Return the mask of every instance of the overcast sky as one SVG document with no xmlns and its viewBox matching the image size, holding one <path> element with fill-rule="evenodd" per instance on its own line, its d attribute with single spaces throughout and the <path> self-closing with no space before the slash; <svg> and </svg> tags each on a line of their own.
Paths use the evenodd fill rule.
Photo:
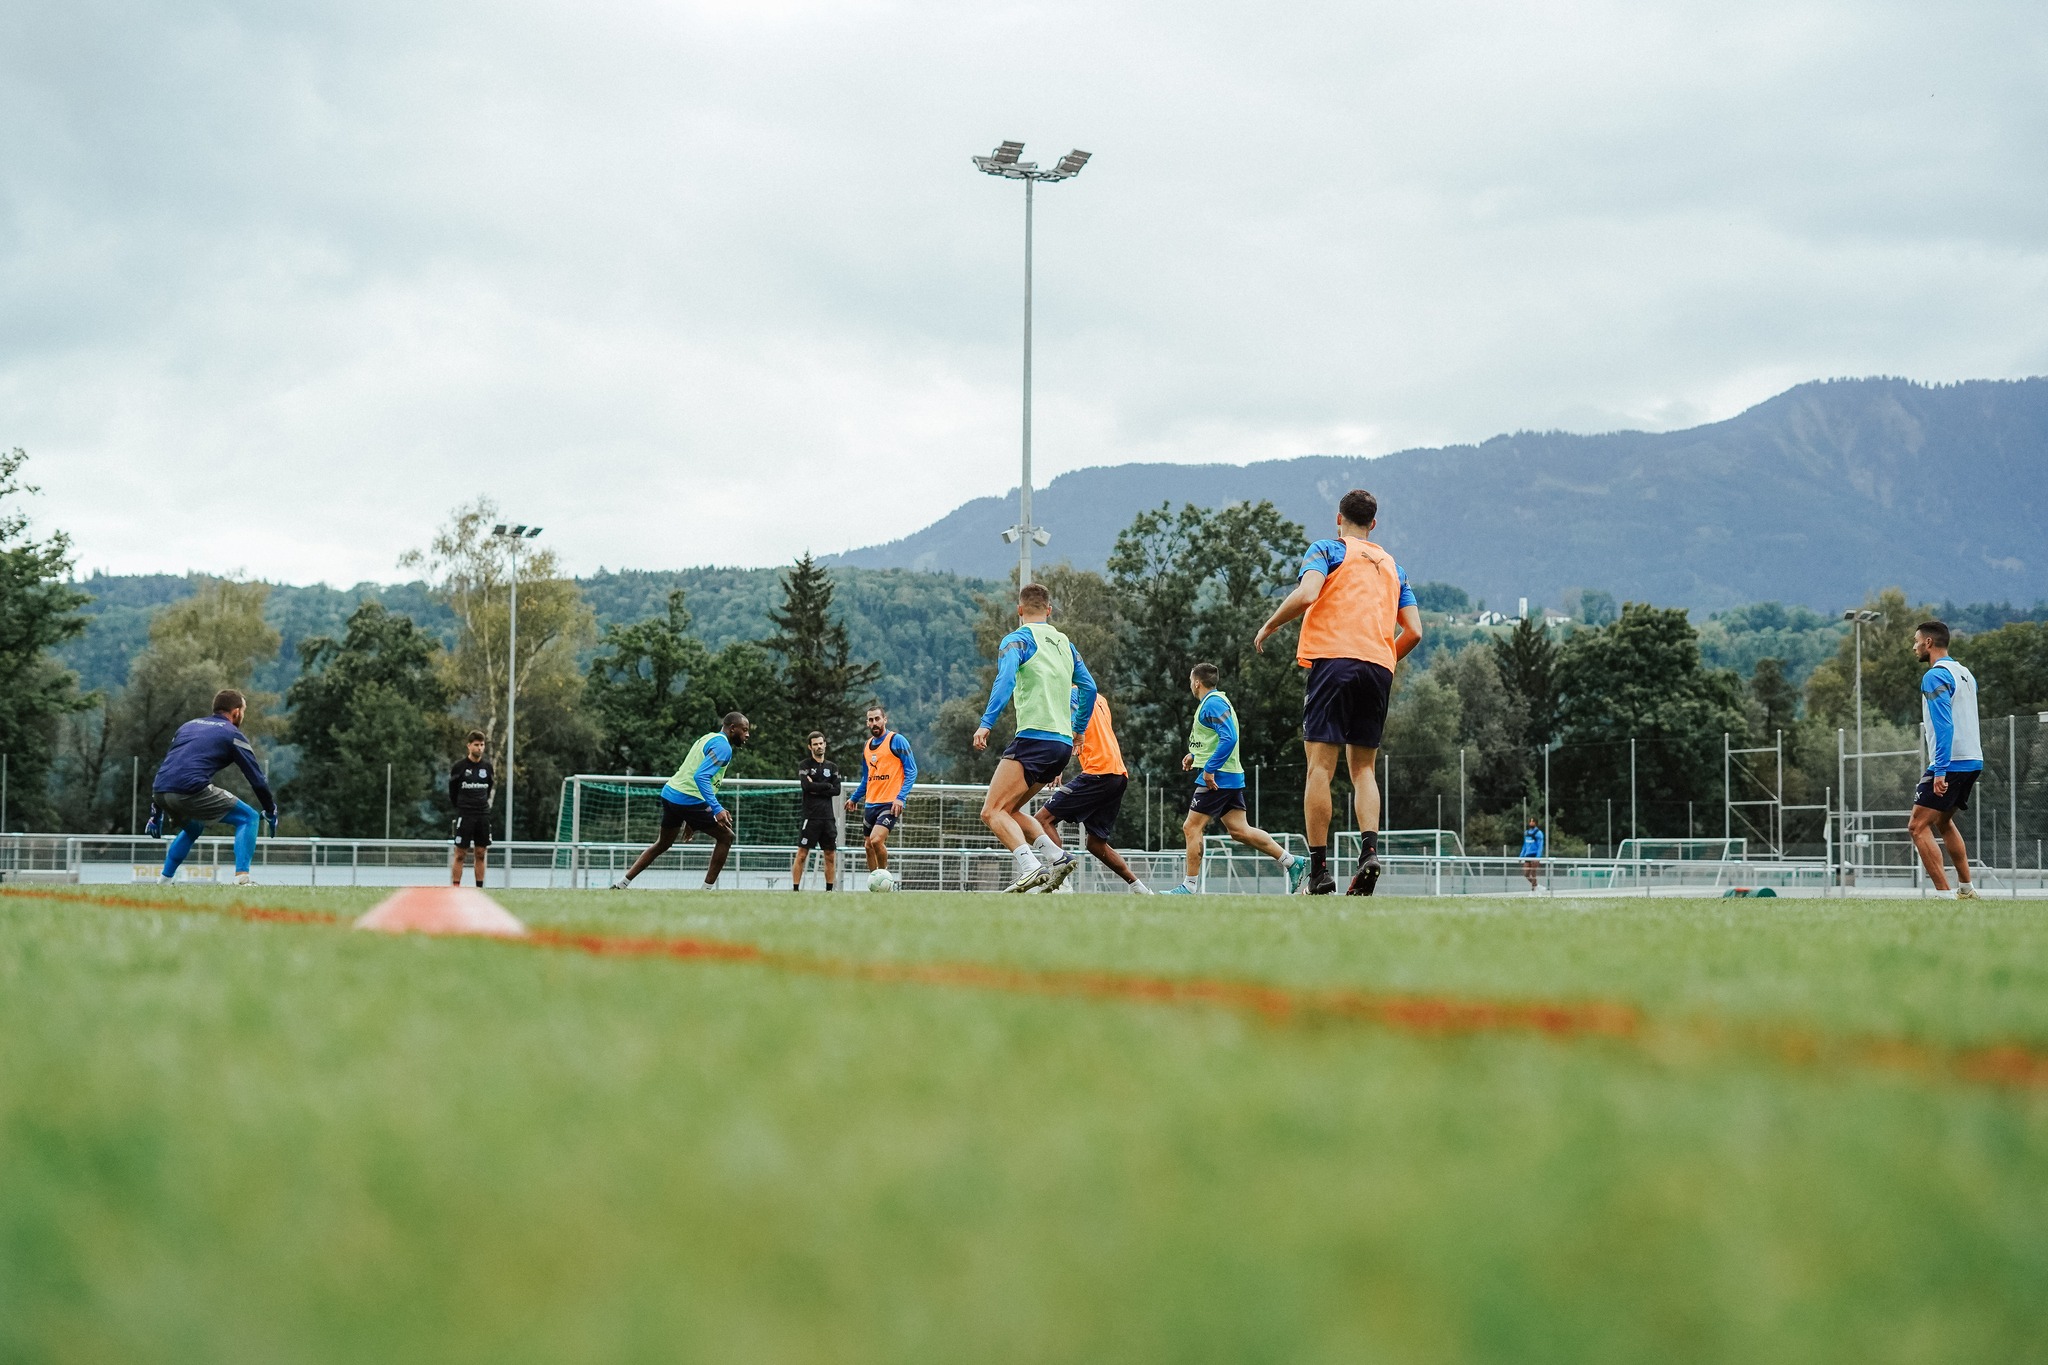
<svg viewBox="0 0 2048 1365">
<path fill-rule="evenodd" d="M 1823 0 L 1491 4 L 945 3 L 672 2 L 0 0 L 0 444 L 30 451 L 38 524 L 73 534 L 82 571 L 235 571 L 282 581 L 386 579 L 456 503 L 488 491 L 516 519 L 539 522 L 573 569 L 772 562 L 892 538 L 1016 481 L 1023 190 L 976 174 L 967 158 L 1011 137 L 1046 162 L 1075 145 L 1095 153 L 1085 173 L 1038 196 L 1038 475 L 1131 460 L 1239 461 L 1467 441 L 1518 428 L 1668 428 L 1721 418 L 1805 378 L 1888 373 L 1932 380 L 2048 372 L 2048 26 L 2034 4 Z"/>
</svg>

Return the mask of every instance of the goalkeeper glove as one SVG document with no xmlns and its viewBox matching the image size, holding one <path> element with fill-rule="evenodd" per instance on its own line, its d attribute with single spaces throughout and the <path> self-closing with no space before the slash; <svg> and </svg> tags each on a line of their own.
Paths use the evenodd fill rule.
<svg viewBox="0 0 2048 1365">
<path fill-rule="evenodd" d="M 161 839 L 163 814 L 153 800 L 149 809 L 148 816 L 143 828 L 146 835 L 154 839 Z"/>
</svg>

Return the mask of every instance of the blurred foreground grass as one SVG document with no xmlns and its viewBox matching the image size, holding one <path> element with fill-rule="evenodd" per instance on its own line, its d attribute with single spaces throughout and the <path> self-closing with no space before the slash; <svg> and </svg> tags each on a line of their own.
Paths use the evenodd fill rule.
<svg viewBox="0 0 2048 1365">
<path fill-rule="evenodd" d="M 822 978 L 762 966 L 603 958 L 481 941 L 394 939 L 206 913 L 233 901 L 358 914 L 375 891 L 135 891 L 197 912 L 161 913 L 0 895 L 0 1361 L 1785 1360 L 1928 1361 L 2048 1359 L 2048 1094 L 1850 1068 L 1788 1067 L 1739 1048 L 1663 1057 L 1625 1043 L 1502 1035 L 1428 1039 L 1352 1025 L 1281 1029 L 1226 1011 Z M 697 935 L 855 961 L 1087 968 L 1480 998 L 1618 1001 L 1663 1020 L 1719 1020 L 1950 1046 L 2048 1043 L 2048 914 L 2025 904 L 1371 901 L 502 893 L 528 923 L 613 933 Z"/>
</svg>

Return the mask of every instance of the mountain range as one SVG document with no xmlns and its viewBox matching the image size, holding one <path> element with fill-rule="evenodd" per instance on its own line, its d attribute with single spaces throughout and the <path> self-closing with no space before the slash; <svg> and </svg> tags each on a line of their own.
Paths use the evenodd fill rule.
<svg viewBox="0 0 2048 1365">
<path fill-rule="evenodd" d="M 1600 589 L 1621 598 L 1710 610 L 1771 599 L 1832 611 L 1894 584 L 1916 600 L 2028 601 L 2048 598 L 2048 494 L 2048 378 L 1928 385 L 1894 377 L 1804 383 L 1724 421 L 1673 432 L 1519 432 L 1472 445 L 1409 450 L 1377 457 L 1315 455 L 1246 465 L 1128 464 L 1067 472 L 1035 494 L 1035 519 L 1055 536 L 1039 559 L 1101 569 L 1119 533 L 1139 510 L 1166 502 L 1214 506 L 1265 498 L 1316 536 L 1329 533 L 1336 500 L 1349 487 L 1369 488 L 1381 503 L 1378 539 L 1397 556 L 1413 581 L 1447 581 L 1496 606 L 1571 605 L 1580 589 Z M 908 537 L 832 557 L 850 567 L 903 568 L 1005 579 L 1016 561 L 999 532 L 1016 521 L 1014 491 L 974 500 Z"/>
</svg>

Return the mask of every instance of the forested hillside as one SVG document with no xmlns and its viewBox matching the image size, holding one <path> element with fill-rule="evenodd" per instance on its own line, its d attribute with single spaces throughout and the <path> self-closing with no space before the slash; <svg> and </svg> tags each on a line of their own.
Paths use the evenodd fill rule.
<svg viewBox="0 0 2048 1365">
<path fill-rule="evenodd" d="M 1283 514 L 1322 535 L 1345 488 L 1368 487 L 1381 498 L 1381 541 L 1419 578 L 1454 582 L 1496 608 L 1512 611 L 1519 597 L 1558 609 L 1585 589 L 1710 612 L 1772 599 L 1832 612 L 1896 584 L 1917 600 L 2034 602 L 2048 597 L 2048 379 L 1929 386 L 1896 378 L 1802 384 L 1729 420 L 1685 431 L 1594 435 L 1518 432 L 1476 445 L 1406 451 L 1373 459 L 1318 455 L 1246 465 L 1131 464 L 1069 472 L 1037 492 L 1033 517 L 1053 532 L 1047 557 L 1100 571 L 1132 516 L 1163 504 L 1273 501 Z M 832 562 L 853 566 L 897 566 L 997 576 L 1014 560 L 997 533 L 1015 521 L 1015 493 L 974 500 L 904 540 L 849 552 Z"/>
</svg>

